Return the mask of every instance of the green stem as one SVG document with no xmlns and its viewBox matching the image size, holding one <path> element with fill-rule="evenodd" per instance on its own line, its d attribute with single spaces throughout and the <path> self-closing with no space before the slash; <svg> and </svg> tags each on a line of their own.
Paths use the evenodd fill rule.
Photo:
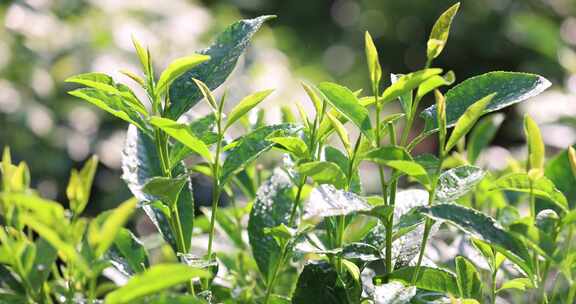
<svg viewBox="0 0 576 304">
<path fill-rule="evenodd" d="M 297 210 L 300 204 L 301 197 L 302 193 L 302 191 L 306 183 L 306 177 L 302 176 L 299 184 L 298 187 L 296 196 L 292 206 L 291 212 L 289 220 L 289 227 L 293 227 L 295 223 Z"/>
<path fill-rule="evenodd" d="M 267 304 L 268 304 L 271 295 L 275 284 L 275 282 L 280 273 L 280 271 L 284 265 L 287 253 L 287 245 L 284 245 L 282 249 L 281 256 L 277 265 L 266 287 L 264 302 L 262 303 Z"/>
<path fill-rule="evenodd" d="M 498 271 L 497 267 L 492 273 L 491 280 L 491 303 L 494 304 L 496 303 L 496 276 Z"/>
<path fill-rule="evenodd" d="M 565 303 L 568 304 L 573 304 L 576 299 L 576 284 L 572 284 L 569 289 L 568 295 Z"/>
</svg>

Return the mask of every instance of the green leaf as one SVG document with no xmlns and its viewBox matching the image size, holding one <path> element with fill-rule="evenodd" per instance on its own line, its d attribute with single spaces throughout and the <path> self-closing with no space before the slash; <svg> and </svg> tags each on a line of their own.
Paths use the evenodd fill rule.
<svg viewBox="0 0 576 304">
<path fill-rule="evenodd" d="M 444 12 L 437 20 L 432 29 L 429 39 L 427 43 L 427 57 L 429 61 L 439 56 L 443 49 L 448 39 L 451 24 L 453 19 L 459 8 L 460 3 L 456 3 Z"/>
<path fill-rule="evenodd" d="M 110 212 L 103 213 L 99 216 L 100 220 L 95 220 L 91 222 L 88 233 L 88 242 L 94 250 L 95 257 L 99 257 L 103 255 L 113 243 L 118 233 L 133 213 L 137 203 L 137 199 L 131 198 Z"/>
<path fill-rule="evenodd" d="M 67 92 L 71 95 L 83 99 L 109 113 L 129 123 L 134 125 L 143 130 L 145 130 L 145 123 L 142 118 L 141 114 L 132 109 L 120 96 L 108 94 L 97 89 L 89 88 L 82 88 Z"/>
<path fill-rule="evenodd" d="M 499 293 L 502 291 L 509 289 L 516 289 L 521 291 L 525 291 L 528 289 L 534 288 L 534 286 L 530 279 L 526 278 L 514 278 L 516 279 L 509 280 L 504 282 L 496 292 Z"/>
<path fill-rule="evenodd" d="M 62 224 L 66 220 L 65 211 L 61 204 L 57 202 L 44 199 L 36 195 L 19 193 L 0 193 L 0 201 L 5 202 L 9 202 L 15 206 L 18 206 L 22 211 L 26 210 L 33 214 L 35 219 L 49 226 L 54 226 L 58 224 Z"/>
<path fill-rule="evenodd" d="M 298 158 L 303 159 L 307 158 L 309 153 L 308 148 L 306 144 L 303 140 L 298 137 L 292 136 L 288 136 L 286 137 L 271 137 L 266 139 L 270 141 L 280 145 L 289 152 Z"/>
<path fill-rule="evenodd" d="M 198 79 L 205 83 L 210 90 L 214 90 L 222 84 L 233 70 L 239 57 L 243 54 L 251 39 L 265 21 L 275 18 L 275 16 L 262 16 L 257 18 L 241 20 L 229 26 L 225 31 L 218 35 L 215 42 L 208 48 L 197 53 L 210 56 L 210 60 L 195 67 L 185 73 L 173 82 L 169 89 L 169 93 L 171 105 L 167 113 L 167 117 L 175 120 L 194 106 L 203 96 L 201 92 L 192 79 Z"/>
<path fill-rule="evenodd" d="M 389 167 L 397 170 L 413 178 L 421 184 L 427 188 L 430 184 L 430 180 L 427 173 L 426 169 L 416 162 L 407 160 L 394 160 L 388 161 L 385 165 Z"/>
<path fill-rule="evenodd" d="M 227 156 L 222 166 L 222 171 L 221 180 L 223 184 L 235 174 L 243 169 L 259 157 L 263 153 L 272 148 L 275 143 L 266 139 L 269 137 L 278 137 L 289 136 L 295 133 L 298 129 L 294 125 L 288 124 L 279 124 L 275 125 L 265 126 L 257 129 L 237 139 L 231 144 L 233 148 L 229 149 L 227 152 Z"/>
<path fill-rule="evenodd" d="M 238 225 L 233 213 L 242 212 L 241 210 L 235 210 L 231 208 L 218 208 L 215 215 L 216 222 L 221 229 L 226 233 L 238 248 L 244 248 L 244 242 L 242 238 L 242 230 L 238 229 Z M 212 210 L 208 208 L 201 208 L 201 211 L 205 214 L 207 218 L 210 218 Z"/>
<path fill-rule="evenodd" d="M 152 65 L 149 50 L 143 48 L 138 40 L 133 36 L 132 37 L 132 42 L 143 69 L 148 78 L 151 78 L 153 74 Z"/>
<path fill-rule="evenodd" d="M 172 120 L 154 116 L 156 117 L 151 117 L 150 122 L 153 125 L 159 128 L 178 141 L 185 145 L 191 150 L 198 154 L 210 163 L 214 162 L 210 151 L 207 145 L 193 134 L 186 126 L 186 125 L 178 123 Z"/>
<path fill-rule="evenodd" d="M 331 146 L 325 146 L 324 149 L 324 158 L 327 162 L 331 162 L 336 164 L 347 177 L 350 164 L 350 160 L 348 158 L 343 152 L 336 148 Z M 351 180 L 350 191 L 357 193 L 362 193 L 362 187 L 360 179 L 358 170 L 353 170 Z"/>
<path fill-rule="evenodd" d="M 530 276 L 533 272 L 532 269 L 531 258 L 525 244 L 520 240 L 505 230 L 490 217 L 478 211 L 458 205 L 450 204 L 439 204 L 431 207 L 421 207 L 419 211 L 433 219 L 437 219 L 445 220 L 470 235 L 490 243 L 496 250 L 504 255 Z"/>
<path fill-rule="evenodd" d="M 368 152 L 361 156 L 362 159 L 384 165 L 391 161 L 395 161 L 400 160 L 409 161 L 413 160 L 411 156 L 403 147 L 390 145 L 391 146 L 386 146 L 368 151 Z"/>
<path fill-rule="evenodd" d="M 353 153 L 347 130 L 339 120 L 329 113 L 325 113 L 331 123 L 333 127 L 341 141 L 346 151 L 349 156 Z"/>
<path fill-rule="evenodd" d="M 392 85 L 385 89 L 381 97 L 383 103 L 386 103 L 395 99 L 405 94 L 410 92 L 416 88 L 425 81 L 430 78 L 441 73 L 443 69 L 435 68 L 426 69 L 403 75 L 398 78 Z"/>
<path fill-rule="evenodd" d="M 455 82 L 455 75 L 453 71 L 449 71 L 442 76 L 438 75 L 432 76 L 421 83 L 418 88 L 416 95 L 416 100 L 421 100 L 425 95 L 434 90 L 442 86 L 446 86 L 451 85 Z"/>
<path fill-rule="evenodd" d="M 524 119 L 524 131 L 526 136 L 528 147 L 528 168 L 533 169 L 544 170 L 545 148 L 540 130 L 536 122 L 530 117 L 527 114 Z"/>
<path fill-rule="evenodd" d="M 74 169 L 71 171 L 71 175 L 69 183 L 66 189 L 66 194 L 70 204 L 70 209 L 77 215 L 81 214 L 87 205 L 90 195 L 93 180 L 98 164 L 98 160 L 97 156 L 92 156 L 85 164 L 81 171 Z"/>
<path fill-rule="evenodd" d="M 113 244 L 108 251 L 106 257 L 109 258 L 113 266 L 120 271 L 128 276 L 132 276 L 136 273 L 140 273 L 146 270 L 150 265 L 147 252 L 143 244 L 126 228 L 121 228 L 117 234 Z"/>
<path fill-rule="evenodd" d="M 378 285 L 374 287 L 373 298 L 375 304 L 405 304 L 410 303 L 410 300 L 416 295 L 417 289 L 415 286 L 406 286 L 402 283 L 397 281 L 393 281 L 386 284 Z"/>
<path fill-rule="evenodd" d="M 214 96 L 213 95 L 211 91 L 204 82 L 201 81 L 197 79 L 193 79 L 193 80 L 196 85 L 200 90 L 203 96 L 207 101 L 210 106 L 215 113 L 218 113 L 218 106 Z"/>
<path fill-rule="evenodd" d="M 545 169 L 545 176 L 552 181 L 555 186 L 565 195 L 567 199 L 571 204 L 572 210 L 575 206 L 576 200 L 576 187 L 573 186 L 576 184 L 576 175 L 572 174 L 572 170 L 570 170 L 571 164 L 569 160 L 567 151 L 565 150 L 556 155 L 551 159 L 547 163 Z M 576 144 L 572 147 L 576 148 Z"/>
<path fill-rule="evenodd" d="M 435 199 L 440 202 L 452 202 L 463 196 L 473 189 L 484 177 L 485 175 L 484 171 L 477 167 L 466 165 L 447 170 L 441 174 L 438 181 L 435 195 Z"/>
<path fill-rule="evenodd" d="M 312 102 L 314 106 L 317 113 L 321 113 L 322 111 L 322 103 L 323 103 L 321 99 L 318 95 L 317 92 L 317 88 L 312 85 L 302 82 L 301 84 L 309 98 Z"/>
<path fill-rule="evenodd" d="M 274 91 L 272 90 L 267 90 L 263 91 L 260 91 L 250 95 L 241 100 L 229 113 L 227 117 L 227 121 L 224 130 L 228 129 L 231 125 L 247 113 L 262 101 Z"/>
<path fill-rule="evenodd" d="M 457 256 L 455 259 L 457 278 L 459 292 L 460 298 L 471 298 L 475 299 L 479 301 L 483 301 L 483 284 L 479 273 L 476 268 L 474 264 L 466 258 L 462 256 Z"/>
<path fill-rule="evenodd" d="M 328 263 L 321 260 L 316 262 L 310 262 L 306 264 L 298 279 L 292 300 L 292 304 L 309 304 L 312 298 L 314 302 L 330 304 L 341 304 L 348 303 L 347 298 L 347 292 L 338 282 L 339 276 L 335 269 Z M 351 299 L 360 299 L 361 290 L 351 289 L 347 291 Z M 351 283 L 346 276 L 346 283 Z"/>
<path fill-rule="evenodd" d="M 483 112 L 484 114 L 498 110 L 540 94 L 552 84 L 548 80 L 538 75 L 525 73 L 497 71 L 484 74 L 470 78 L 466 80 L 449 90 L 446 94 L 446 104 L 447 108 L 446 113 L 448 127 L 453 126 L 468 107 L 481 98 L 489 94 L 496 93 L 496 95 Z M 436 106 L 434 105 L 422 111 L 421 116 L 425 119 L 427 132 L 435 131 L 438 127 L 436 116 Z"/>
<path fill-rule="evenodd" d="M 415 286 L 420 289 L 422 289 L 455 295 L 459 295 L 457 280 L 453 274 L 445 270 L 426 266 L 421 266 L 418 272 L 418 275 L 415 281 Z M 393 272 L 387 277 L 391 280 L 395 280 L 400 281 L 406 284 L 410 284 L 416 270 L 416 266 L 410 266 L 408 267 L 404 267 Z M 380 280 L 377 276 L 374 280 Z"/>
<path fill-rule="evenodd" d="M 165 212 L 166 206 L 156 201 L 154 197 L 142 191 L 143 186 L 152 178 L 163 175 L 160 165 L 160 159 L 157 151 L 155 141 L 149 136 L 132 126 L 127 129 L 126 142 L 122 154 L 122 177 L 128 187 L 135 197 L 139 200 L 141 207 L 157 228 L 166 242 L 171 245 L 175 252 L 177 251 L 176 240 L 176 236 L 172 232 L 168 218 L 169 214 Z M 192 194 L 192 185 L 189 179 L 186 189 L 181 192 L 178 198 L 177 207 L 181 222 L 187 248 L 190 248 L 194 218 L 194 202 Z M 187 170 L 181 162 L 176 164 L 172 170 L 172 176 L 187 175 Z"/>
<path fill-rule="evenodd" d="M 505 191 L 511 191 L 525 193 L 530 193 L 532 189 L 534 195 L 552 202 L 563 211 L 568 211 L 568 204 L 565 196 L 555 186 L 549 179 L 543 176 L 533 180 L 525 173 L 513 173 L 501 177 L 494 182 L 489 190 L 496 191 L 494 190 Z"/>
<path fill-rule="evenodd" d="M 298 172 L 303 175 L 311 177 L 316 183 L 321 184 L 329 184 L 333 185 L 337 188 L 341 189 L 345 187 L 347 181 L 346 176 L 342 171 L 338 165 L 334 163 L 325 161 L 314 161 L 301 164 L 297 167 Z"/>
<path fill-rule="evenodd" d="M 258 190 L 257 197 L 251 211 L 248 223 L 248 235 L 253 254 L 259 269 L 266 280 L 270 278 L 271 273 L 276 269 L 281 249 L 276 242 L 273 237 L 265 232 L 265 228 L 272 228 L 282 224 L 288 225 L 290 215 L 292 206 L 292 184 L 287 174 L 277 168 L 269 179 L 263 183 Z"/>
<path fill-rule="evenodd" d="M 362 133 L 371 141 L 375 140 L 371 124 L 368 110 L 361 105 L 355 95 L 347 88 L 334 83 L 324 82 L 318 86 L 319 90 L 325 95 L 327 101 L 341 114 L 357 126 Z"/>
<path fill-rule="evenodd" d="M 45 283 L 49 276 L 51 271 L 50 266 L 56 261 L 57 257 L 57 251 L 50 243 L 40 237 L 39 239 L 35 241 L 36 255 L 33 264 L 32 271 L 30 271 L 28 275 L 28 279 L 33 288 L 37 290 Z"/>
<path fill-rule="evenodd" d="M 478 158 L 481 152 L 492 140 L 495 136 L 498 130 L 504 119 L 504 114 L 498 113 L 486 117 L 480 120 L 470 134 L 467 146 L 467 158 L 470 163 L 474 164 Z"/>
<path fill-rule="evenodd" d="M 196 137 L 209 146 L 217 142 L 218 138 L 218 135 L 216 131 L 216 117 L 214 113 L 210 113 L 210 114 L 194 120 L 191 122 L 186 124 L 188 130 Z M 183 160 L 192 153 L 195 153 L 185 145 L 178 141 L 176 141 L 169 150 L 170 158 L 170 163 L 172 168 Z"/>
<path fill-rule="evenodd" d="M 365 48 L 367 63 L 368 63 L 369 73 L 373 89 L 377 89 L 381 79 L 382 75 L 382 71 L 378 57 L 378 53 L 371 36 L 367 30 L 365 33 Z"/>
<path fill-rule="evenodd" d="M 179 58 L 171 62 L 168 66 L 161 74 L 156 85 L 156 94 L 160 96 L 164 95 L 166 91 L 172 82 L 181 76 L 185 73 L 193 68 L 198 65 L 209 60 L 211 56 L 202 55 L 198 54 L 194 54 L 186 57 Z"/>
<path fill-rule="evenodd" d="M 471 106 L 467 108 L 463 115 L 459 118 L 456 123 L 449 139 L 445 147 L 445 153 L 448 153 L 459 141 L 462 138 L 470 131 L 478 119 L 479 119 L 487 105 L 491 102 L 495 95 L 495 93 L 486 96 L 475 102 Z"/>
<path fill-rule="evenodd" d="M 171 207 L 176 203 L 179 196 L 187 181 L 187 177 L 168 178 L 170 177 L 153 177 L 147 181 L 142 190 L 144 192 L 152 196 L 157 200 L 161 201 L 168 206 Z"/>
<path fill-rule="evenodd" d="M 371 210 L 372 206 L 359 196 L 353 193 L 337 189 L 330 185 L 321 185 L 314 188 L 310 194 L 310 196 L 304 207 L 305 213 L 304 218 L 326 217 L 343 215 L 347 215 L 356 212 L 365 212 Z"/>
<path fill-rule="evenodd" d="M 114 304 L 131 303 L 145 296 L 154 294 L 171 287 L 188 281 L 194 278 L 207 278 L 211 275 L 208 271 L 199 269 L 192 268 L 188 266 L 180 264 L 159 264 L 152 267 L 143 273 L 135 276 L 129 280 L 127 284 L 116 290 L 108 294 L 105 299 L 105 304 Z"/>
</svg>

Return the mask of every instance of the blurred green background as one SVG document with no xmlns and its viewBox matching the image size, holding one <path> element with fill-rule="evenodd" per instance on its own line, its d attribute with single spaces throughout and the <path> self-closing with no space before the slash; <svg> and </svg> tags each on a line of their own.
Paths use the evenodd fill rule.
<svg viewBox="0 0 576 304">
<path fill-rule="evenodd" d="M 201 1 L 171 0 L 42 0 L 0 1 L 0 146 L 11 146 L 15 160 L 26 160 L 32 169 L 34 186 L 45 196 L 63 201 L 70 168 L 77 167 L 91 154 L 98 154 L 101 160 L 90 208 L 107 208 L 129 196 L 126 186 L 121 182 L 119 166 L 126 125 L 112 117 L 66 94 L 71 87 L 63 80 L 74 74 L 91 71 L 105 72 L 122 81 L 131 82 L 117 72 L 121 69 L 139 70 L 130 39 L 132 35 L 150 47 L 157 70 L 173 59 L 201 49 L 209 44 L 213 36 L 235 20 L 265 14 L 279 15 L 258 36 L 225 85 L 234 101 L 254 89 L 275 88 L 276 92 L 264 107 L 274 110 L 266 116 L 271 122 L 279 118 L 279 105 L 292 105 L 295 100 L 306 102 L 298 81 L 336 81 L 355 89 L 369 88 L 363 46 L 363 32 L 368 30 L 375 39 L 385 73 L 403 73 L 423 68 L 427 35 L 437 16 L 454 2 L 445 0 L 387 0 L 339 1 L 261 0 Z M 521 107 L 507 111 L 507 119 L 494 144 L 510 151 L 496 147 L 488 152 L 489 163 L 496 166 L 511 154 L 522 152 L 521 114 L 529 111 L 542 126 L 545 140 L 551 149 L 563 148 L 576 141 L 574 122 L 576 115 L 576 0 L 464 0 L 453 25 L 448 45 L 434 65 L 455 71 L 458 82 L 474 75 L 495 70 L 510 70 L 539 73 L 555 84 L 551 90 Z M 199 107 L 192 110 L 200 113 L 207 110 Z"/>
</svg>

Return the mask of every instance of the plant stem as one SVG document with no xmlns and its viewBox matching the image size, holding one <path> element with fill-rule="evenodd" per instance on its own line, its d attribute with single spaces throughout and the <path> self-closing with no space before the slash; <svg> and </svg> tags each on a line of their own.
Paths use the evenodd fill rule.
<svg viewBox="0 0 576 304">
<path fill-rule="evenodd" d="M 496 276 L 498 271 L 497 267 L 492 273 L 491 280 L 491 303 L 494 304 L 496 303 Z"/>
</svg>

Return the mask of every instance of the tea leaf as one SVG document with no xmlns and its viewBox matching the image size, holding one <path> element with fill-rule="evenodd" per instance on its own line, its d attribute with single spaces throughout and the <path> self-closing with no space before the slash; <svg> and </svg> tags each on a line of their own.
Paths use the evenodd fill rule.
<svg viewBox="0 0 576 304">
<path fill-rule="evenodd" d="M 216 117 L 214 113 L 211 113 L 205 116 L 186 124 L 187 129 L 196 137 L 208 146 L 216 143 L 218 139 L 218 135 L 216 131 Z M 183 160 L 193 152 L 193 151 L 179 141 L 176 141 L 169 150 L 170 157 L 170 165 L 172 168 Z"/>
<path fill-rule="evenodd" d="M 292 184 L 287 174 L 277 168 L 271 177 L 266 181 L 262 185 L 258 190 L 257 196 L 251 211 L 248 223 L 248 235 L 253 254 L 259 269 L 266 280 L 270 279 L 271 273 L 276 269 L 281 249 L 276 242 L 273 237 L 265 232 L 265 228 L 272 228 L 282 224 L 288 225 L 292 204 Z"/>
<path fill-rule="evenodd" d="M 414 286 L 406 286 L 402 283 L 397 281 L 388 282 L 390 283 L 375 286 L 373 296 L 374 304 L 403 304 L 410 303 L 410 301 L 416 294 L 417 288 Z"/>
<path fill-rule="evenodd" d="M 385 146 L 380 148 L 374 149 L 369 151 L 363 155 L 362 154 L 362 159 L 374 162 L 380 164 L 385 165 L 389 162 L 399 160 L 407 161 L 411 161 L 412 159 L 411 155 L 402 147 L 398 146 Z"/>
<path fill-rule="evenodd" d="M 142 189 L 143 192 L 152 196 L 157 200 L 161 201 L 165 204 L 170 207 L 175 204 L 183 188 L 187 181 L 186 177 L 173 178 L 165 177 L 154 177 L 149 179 Z"/>
<path fill-rule="evenodd" d="M 347 176 L 347 171 L 349 170 L 350 162 L 348 158 L 343 152 L 336 148 L 331 146 L 326 146 L 324 149 L 324 157 L 326 161 L 334 163 L 340 168 L 343 173 Z M 359 171 L 355 170 L 352 174 L 351 181 L 350 190 L 355 193 L 362 193 L 362 187 L 359 175 Z"/>
<path fill-rule="evenodd" d="M 70 181 L 66 189 L 66 194 L 70 202 L 70 209 L 77 215 L 81 214 L 87 205 L 89 199 L 94 176 L 98 165 L 98 157 L 93 155 L 85 164 L 79 173 L 76 169 L 72 169 Z"/>
<path fill-rule="evenodd" d="M 331 264 L 323 261 L 310 262 L 305 265 L 303 270 L 298 279 L 297 285 L 292 299 L 292 303 L 297 304 L 305 304 L 310 303 L 310 298 L 319 303 L 339 303 L 346 302 L 347 296 L 347 292 L 341 284 L 338 284 L 338 274 Z M 348 293 L 354 293 L 350 295 L 353 299 L 360 298 L 361 290 L 355 290 L 351 288 Z"/>
<path fill-rule="evenodd" d="M 429 61 L 439 56 L 443 49 L 448 39 L 451 24 L 453 19 L 459 8 L 460 3 L 456 3 L 444 12 L 438 19 L 434 25 L 431 32 L 429 39 L 427 43 L 427 57 Z"/>
<path fill-rule="evenodd" d="M 543 176 L 533 181 L 526 173 L 513 173 L 501 177 L 494 182 L 490 190 L 511 191 L 525 193 L 530 193 L 532 189 L 534 195 L 552 202 L 563 211 L 568 211 L 568 204 L 565 196 L 555 186 L 549 179 Z"/>
<path fill-rule="evenodd" d="M 509 280 L 504 282 L 496 292 L 498 293 L 505 290 L 510 289 L 516 289 L 521 291 L 525 291 L 528 289 L 534 288 L 534 284 L 527 278 L 514 278 L 516 279 Z"/>
<path fill-rule="evenodd" d="M 424 266 L 421 266 L 418 272 L 418 275 L 415 281 L 415 286 L 422 289 L 455 295 L 459 293 L 458 291 L 457 278 L 451 273 L 442 269 Z M 415 266 L 409 266 L 396 270 L 390 274 L 388 278 L 392 280 L 397 280 L 410 285 L 413 276 L 416 270 Z"/>
<path fill-rule="evenodd" d="M 404 75 L 400 76 L 392 85 L 385 89 L 381 97 L 383 103 L 386 103 L 395 99 L 405 94 L 410 92 L 416 88 L 425 81 L 430 78 L 441 73 L 443 69 L 435 68 L 426 69 Z"/>
<path fill-rule="evenodd" d="M 184 113 L 190 109 L 202 98 L 202 94 L 192 79 L 198 79 L 205 83 L 210 90 L 214 90 L 222 84 L 233 70 L 239 57 L 240 57 L 248 45 L 252 37 L 258 30 L 264 22 L 276 16 L 262 16 L 257 18 L 241 20 L 231 25 L 217 37 L 215 42 L 208 48 L 197 53 L 210 56 L 210 60 L 199 65 L 187 71 L 170 85 L 169 93 L 171 105 L 166 114 L 168 118 L 176 120 Z"/>
<path fill-rule="evenodd" d="M 411 177 L 412 177 L 425 187 L 428 187 L 430 184 L 430 180 L 427 173 L 426 169 L 416 162 L 407 160 L 392 160 L 385 163 L 385 165 L 389 167 L 397 170 Z"/>
<path fill-rule="evenodd" d="M 349 138 L 348 133 L 345 128 L 339 120 L 329 113 L 325 113 L 328 118 L 341 141 L 346 151 L 349 156 L 353 153 L 352 151 L 351 144 Z"/>
<path fill-rule="evenodd" d="M 150 55 L 148 50 L 143 48 L 138 40 L 133 36 L 132 37 L 132 42 L 143 69 L 148 78 L 151 78 L 153 74 L 152 65 Z"/>
<path fill-rule="evenodd" d="M 36 253 L 32 268 L 32 270 L 28 275 L 28 279 L 33 288 L 37 289 L 42 287 L 42 284 L 44 284 L 50 275 L 51 269 L 49 269 L 49 265 L 51 265 L 56 261 L 57 257 L 57 250 L 50 243 L 43 239 L 40 238 L 35 241 L 34 245 L 36 249 Z"/>
<path fill-rule="evenodd" d="M 262 101 L 274 91 L 272 90 L 267 90 L 263 91 L 260 91 L 246 97 L 239 102 L 229 113 L 227 117 L 227 122 L 224 128 L 224 130 L 228 129 L 230 126 Z"/>
<path fill-rule="evenodd" d="M 551 84 L 548 80 L 538 75 L 523 73 L 498 71 L 488 73 L 470 78 L 455 86 L 446 93 L 446 104 L 447 108 L 446 113 L 448 127 L 452 127 L 455 123 L 470 105 L 481 98 L 489 94 L 496 93 L 496 95 L 483 112 L 484 114 L 495 111 L 530 98 L 539 94 L 549 87 Z M 436 106 L 434 105 L 422 111 L 421 116 L 425 119 L 427 132 L 437 131 L 438 125 L 436 115 Z"/>
<path fill-rule="evenodd" d="M 484 110 L 488 104 L 494 98 L 495 94 L 491 94 L 482 98 L 471 105 L 457 121 L 452 132 L 450 137 L 447 142 L 445 148 L 446 153 L 450 151 L 459 141 L 462 138 L 469 132 L 483 113 Z"/>
<path fill-rule="evenodd" d="M 178 264 L 159 264 L 152 267 L 146 271 L 131 278 L 128 283 L 120 288 L 109 293 L 105 299 L 105 304 L 114 304 L 131 303 L 145 296 L 153 294 L 178 284 L 186 282 L 194 278 L 207 278 L 211 275 L 208 271 L 199 269 L 192 268 L 186 265 Z"/>
<path fill-rule="evenodd" d="M 544 166 L 545 154 L 545 148 L 540 130 L 538 126 L 534 120 L 530 117 L 527 114 L 524 119 L 524 130 L 526 137 L 528 145 L 528 167 L 531 169 L 536 169 L 543 170 Z"/>
<path fill-rule="evenodd" d="M 442 76 L 437 75 L 432 76 L 421 83 L 418 88 L 416 95 L 416 99 L 418 100 L 422 99 L 425 95 L 441 86 L 445 86 L 452 85 L 455 81 L 455 75 L 453 71 L 449 71 Z"/>
<path fill-rule="evenodd" d="M 367 202 L 355 194 L 351 192 L 336 189 L 334 186 L 328 185 L 321 185 L 314 188 L 310 194 L 308 201 L 305 205 L 305 213 L 304 218 L 325 217 L 345 215 L 355 212 L 372 210 L 372 207 Z"/>
<path fill-rule="evenodd" d="M 504 114 L 497 113 L 486 117 L 480 120 L 470 134 L 467 146 L 467 158 L 470 163 L 475 163 L 479 156 L 481 151 L 491 142 L 504 119 Z"/>
<path fill-rule="evenodd" d="M 480 212 L 462 206 L 451 204 L 440 204 L 430 207 L 421 207 L 419 211 L 433 219 L 442 219 L 454 225 L 466 233 L 490 243 L 496 250 L 504 255 L 530 276 L 532 275 L 532 265 L 529 253 L 524 243 L 502 228 L 495 220 Z"/>
<path fill-rule="evenodd" d="M 145 269 L 149 267 L 150 263 L 148 258 L 148 254 L 142 243 L 126 228 L 121 228 L 118 232 L 112 246 L 108 251 L 107 256 L 111 261 L 112 265 L 119 270 L 129 276 L 145 271 Z"/>
<path fill-rule="evenodd" d="M 322 110 L 322 101 L 321 99 L 316 92 L 317 92 L 317 88 L 311 85 L 310 85 L 303 82 L 301 84 L 309 98 L 312 102 L 314 106 L 317 113 L 320 113 Z"/>
<path fill-rule="evenodd" d="M 367 30 L 365 33 L 365 48 L 367 63 L 368 63 L 369 73 L 372 85 L 375 88 L 377 88 L 382 76 L 382 71 L 378 57 L 378 53 L 371 36 Z"/>
<path fill-rule="evenodd" d="M 259 157 L 263 153 L 270 149 L 275 143 L 266 139 L 269 137 L 288 136 L 293 134 L 298 130 L 294 125 L 288 124 L 279 124 L 277 125 L 265 126 L 257 129 L 237 139 L 232 143 L 233 147 L 227 152 L 227 156 L 223 164 L 221 179 L 223 183 Z"/>
<path fill-rule="evenodd" d="M 109 213 L 104 213 L 100 215 L 105 215 L 101 223 L 97 221 L 93 221 L 90 226 L 88 233 L 88 240 L 90 244 L 94 249 L 94 255 L 98 257 L 102 256 L 114 242 L 117 234 L 127 221 L 132 214 L 136 206 L 137 202 L 136 198 L 131 198 L 119 206 Z"/>
<path fill-rule="evenodd" d="M 334 163 L 325 161 L 314 161 L 301 164 L 297 168 L 300 174 L 311 177 L 316 183 L 321 184 L 328 184 L 333 185 L 337 188 L 341 189 L 346 186 L 346 175 L 342 171 L 339 166 Z"/>
<path fill-rule="evenodd" d="M 280 145 L 289 152 L 298 158 L 303 159 L 307 158 L 309 153 L 308 148 L 306 144 L 303 140 L 298 137 L 292 136 L 288 136 L 286 137 L 276 137 L 266 138 L 270 141 Z"/>
<path fill-rule="evenodd" d="M 347 88 L 334 83 L 324 82 L 318 86 L 319 90 L 326 96 L 327 100 L 335 109 L 358 127 L 362 133 L 372 142 L 374 138 L 368 110 L 359 104 L 358 100 L 354 94 Z"/>
<path fill-rule="evenodd" d="M 154 116 L 150 119 L 150 123 L 155 126 L 159 128 L 175 139 L 188 147 L 188 148 L 204 158 L 206 160 L 211 163 L 214 162 L 210 151 L 206 144 L 196 137 L 185 125 L 181 124 L 169 119 Z"/>
<path fill-rule="evenodd" d="M 218 111 L 218 106 L 216 101 L 215 98 L 210 90 L 206 85 L 206 84 L 201 81 L 197 79 L 193 79 L 194 82 L 201 92 L 203 97 L 204 97 L 214 112 L 217 113 Z"/>
<path fill-rule="evenodd" d="M 569 202 L 576 202 L 576 187 L 573 186 L 576 184 L 576 175 L 572 174 L 572 170 L 568 170 L 571 166 L 568 155 L 568 151 L 564 150 L 556 155 L 547 162 L 545 169 L 545 176 L 552 181 L 555 186 L 564 194 Z M 570 208 L 574 208 L 574 203 L 572 203 Z M 574 144 L 573 148 L 576 147 Z"/>
<path fill-rule="evenodd" d="M 172 82 L 194 67 L 206 61 L 210 60 L 210 56 L 202 55 L 198 54 L 194 54 L 186 57 L 179 58 L 171 62 L 168 66 L 161 74 L 156 85 L 156 94 L 159 96 L 164 95 L 166 91 Z"/>
<path fill-rule="evenodd" d="M 463 196 L 473 189 L 475 185 L 479 183 L 483 179 L 485 174 L 484 171 L 477 167 L 467 165 L 454 168 L 446 171 L 441 174 L 439 178 L 436 190 L 435 199 L 440 202 L 452 202 Z"/>
<path fill-rule="evenodd" d="M 481 301 L 483 300 L 482 295 L 483 286 L 480 275 L 473 263 L 466 258 L 462 256 L 457 256 L 455 259 L 457 278 L 459 292 L 460 298 L 472 298 Z"/>
</svg>

